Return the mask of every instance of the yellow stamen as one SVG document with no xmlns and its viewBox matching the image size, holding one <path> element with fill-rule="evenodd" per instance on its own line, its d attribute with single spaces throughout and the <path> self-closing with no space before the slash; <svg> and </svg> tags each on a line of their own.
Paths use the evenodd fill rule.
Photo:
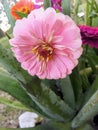
<svg viewBox="0 0 98 130">
<path fill-rule="evenodd" d="M 31 13 L 30 12 L 29 8 L 26 6 L 24 6 L 20 8 L 19 11 L 20 12 L 27 14 Z"/>
<path fill-rule="evenodd" d="M 37 56 L 39 60 L 46 61 L 47 62 L 52 59 L 53 55 L 53 49 L 49 44 L 45 44 L 45 41 L 44 43 L 43 41 L 44 44 L 42 44 L 38 45 L 33 48 L 32 49 L 32 50 Z"/>
</svg>

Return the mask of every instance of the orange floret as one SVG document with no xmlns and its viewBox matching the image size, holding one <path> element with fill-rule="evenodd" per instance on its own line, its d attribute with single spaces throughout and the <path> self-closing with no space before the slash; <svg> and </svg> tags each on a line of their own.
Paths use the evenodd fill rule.
<svg viewBox="0 0 98 130">
<path fill-rule="evenodd" d="M 33 9 L 34 11 L 34 2 L 33 4 L 32 0 L 21 0 L 15 4 L 11 9 L 11 13 L 13 17 L 17 20 L 17 19 L 21 19 L 24 15 L 25 18 Z"/>
</svg>

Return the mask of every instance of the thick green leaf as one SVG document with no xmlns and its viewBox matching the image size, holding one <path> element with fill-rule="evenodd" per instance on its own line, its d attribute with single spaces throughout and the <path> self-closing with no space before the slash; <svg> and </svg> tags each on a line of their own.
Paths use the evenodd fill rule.
<svg viewBox="0 0 98 130">
<path fill-rule="evenodd" d="M 8 128 L 0 128 L 0 130 L 94 130 L 91 126 L 87 124 L 82 127 L 78 129 L 72 129 L 70 125 L 70 122 L 68 123 L 52 122 L 48 122 L 42 125 L 37 126 L 32 128 L 19 128 L 15 129 L 14 127 L 14 129 Z"/>
<path fill-rule="evenodd" d="M 85 123 L 89 121 L 97 114 L 98 114 L 98 89 L 96 92 L 89 100 L 80 111 L 77 115 L 72 122 L 72 128 L 76 128 L 79 127 Z"/>
<path fill-rule="evenodd" d="M 20 102 L 9 99 L 8 99 L 5 97 L 0 97 L 0 103 L 1 103 L 13 108 L 23 110 L 28 111 L 30 110 L 21 103 Z"/>
<path fill-rule="evenodd" d="M 86 68 L 86 63 L 85 65 L 86 58 L 84 57 L 82 57 L 82 61 L 80 58 L 79 70 L 80 68 L 79 74 L 77 77 L 79 76 L 81 79 L 81 84 L 82 82 L 81 86 L 82 86 L 84 91 L 88 90 L 90 85 L 90 83 L 88 79 L 88 76 L 91 72 L 90 73 L 88 68 Z M 80 67 L 80 66 L 81 66 L 82 67 Z"/>
<path fill-rule="evenodd" d="M 8 93 L 24 104 L 26 107 L 30 108 L 31 111 L 32 109 L 39 113 L 40 114 L 48 118 L 54 118 L 53 115 L 52 115 L 46 111 L 46 109 L 39 104 L 38 103 L 38 102 L 34 100 L 35 101 L 33 101 L 24 89 L 18 84 L 16 80 L 15 80 L 11 77 L 10 76 L 7 72 L 1 69 L 0 70 L 0 89 Z M 40 86 L 38 86 L 39 88 L 40 90 Z"/>
<path fill-rule="evenodd" d="M 60 89 L 60 84 L 59 87 L 57 82 L 59 82 L 59 80 L 51 80 L 45 79 L 42 81 L 44 84 L 45 85 L 53 91 L 54 91 L 54 93 L 60 97 L 62 99 L 63 96 Z"/>
<path fill-rule="evenodd" d="M 95 130 L 92 126 L 88 124 L 85 124 L 81 127 L 74 130 Z"/>
<path fill-rule="evenodd" d="M 45 9 L 49 7 L 51 7 L 51 0 L 44 0 L 44 7 Z"/>
<path fill-rule="evenodd" d="M 20 65 L 13 56 L 13 55 L 10 49 L 6 49 L 0 42 L 0 63 L 12 76 L 13 74 L 13 78 L 14 76 L 19 82 L 23 83 L 27 83 L 28 80 L 29 82 L 32 78 L 26 71 L 22 69 Z"/>
<path fill-rule="evenodd" d="M 30 108 L 31 111 L 32 109 L 44 116 L 48 117 L 48 115 L 37 106 L 27 94 L 25 90 L 21 87 L 19 83 L 17 83 L 17 81 L 10 76 L 6 71 L 0 68 L 0 89 L 8 93 L 14 97 L 22 103 L 27 107 Z"/>
<path fill-rule="evenodd" d="M 50 111 L 53 107 L 51 108 L 51 102 L 49 105 L 48 98 L 49 95 L 43 96 L 45 95 L 40 95 L 43 94 L 45 92 L 47 95 L 46 91 L 42 91 L 40 87 L 41 86 L 37 84 L 35 84 L 39 82 L 38 80 L 34 80 L 31 84 L 32 84 L 32 87 L 28 85 L 27 86 L 27 90 L 26 92 L 19 84 L 18 84 L 16 80 L 15 80 L 11 77 L 10 76 L 8 73 L 1 69 L 0 72 L 0 89 L 4 91 L 9 93 L 10 94 L 18 100 L 20 101 L 29 108 L 33 109 L 34 110 L 44 116 L 50 118 L 57 120 L 64 120 L 62 121 L 66 120 L 61 116 L 58 116 L 58 113 L 55 113 L 59 107 L 59 106 L 56 105 L 60 104 L 55 105 L 56 104 L 52 104 L 54 105 L 54 109 L 53 112 Z M 31 91 L 30 92 L 30 93 L 28 92 L 28 95 L 27 92 L 28 91 Z M 53 95 L 50 95 L 50 99 L 51 97 Z M 30 95 L 31 92 L 33 94 L 31 95 Z M 30 96 L 28 96 L 29 93 Z M 57 107 L 56 111 L 55 109 Z M 70 110 L 69 112 L 71 112 Z"/>
<path fill-rule="evenodd" d="M 82 95 L 83 97 L 82 92 L 82 82 L 79 72 L 78 67 L 76 67 L 73 71 L 71 75 L 70 76 L 71 82 L 73 87 L 75 98 L 76 108 L 77 110 L 80 106 L 82 101 Z"/>
<path fill-rule="evenodd" d="M 15 20 L 12 18 L 9 6 L 7 0 L 2 0 L 2 5 L 3 3 L 4 10 L 8 18 L 10 25 L 11 23 L 12 28 L 13 28 L 15 24 Z"/>
<path fill-rule="evenodd" d="M 1 69 L 0 70 L 0 89 L 8 93 L 14 97 L 25 105 L 32 110 L 32 109 L 44 116 L 50 118 L 54 117 L 53 116 L 52 114 L 52 116 L 46 111 L 44 107 L 41 107 L 40 103 L 39 105 L 37 101 L 33 101 L 29 96 L 25 90 L 19 85 L 21 84 L 18 84 L 16 80 L 11 77 L 10 76 L 7 72 Z M 38 94 L 34 95 L 37 96 L 37 95 Z"/>
<path fill-rule="evenodd" d="M 93 63 L 97 65 L 98 65 L 98 57 L 97 52 L 98 54 L 98 49 L 95 49 L 96 54 L 91 55 L 93 54 L 87 54 L 93 59 Z"/>
<path fill-rule="evenodd" d="M 70 125 L 70 123 L 66 124 L 68 123 L 65 124 L 57 122 L 51 122 L 41 125 L 31 128 L 21 128 L 23 129 L 19 128 L 15 129 L 7 128 L 0 128 L 0 130 L 71 130 Z"/>
<path fill-rule="evenodd" d="M 86 55 L 89 65 L 91 66 L 93 73 L 96 72 L 95 62 L 94 61 L 90 56 L 89 54 L 87 57 Z"/>
<path fill-rule="evenodd" d="M 86 94 L 85 102 L 87 102 L 92 95 L 98 90 L 98 77 L 97 75 L 91 87 Z"/>
<path fill-rule="evenodd" d="M 88 78 L 88 74 L 87 76 L 85 69 L 81 72 L 83 72 L 83 75 L 81 75 L 82 85 L 82 86 L 84 90 L 85 91 L 89 90 L 90 85 L 91 87 L 90 82 Z"/>
<path fill-rule="evenodd" d="M 75 98 L 72 85 L 70 79 L 70 77 L 68 76 L 65 78 L 60 80 L 61 92 L 62 90 L 64 100 L 65 102 L 66 103 L 72 108 L 74 109 L 75 107 Z"/>
<path fill-rule="evenodd" d="M 65 104 L 63 100 L 62 100 L 48 87 L 42 82 L 40 87 L 40 81 L 36 76 L 35 79 L 32 79 L 32 82 L 27 85 L 26 89 L 28 92 L 28 93 L 31 97 L 33 101 L 35 101 L 36 104 L 40 107 L 44 109 L 44 111 L 47 111 L 45 112 L 50 113 L 52 118 L 58 121 L 62 121 L 69 120 L 71 117 L 72 119 L 73 113 L 74 115 L 74 110 L 70 108 L 67 104 Z M 33 83 L 35 84 L 32 84 Z"/>
<path fill-rule="evenodd" d="M 70 17 L 70 0 L 62 0 L 62 6 L 63 12 L 65 15 L 69 15 Z"/>
</svg>

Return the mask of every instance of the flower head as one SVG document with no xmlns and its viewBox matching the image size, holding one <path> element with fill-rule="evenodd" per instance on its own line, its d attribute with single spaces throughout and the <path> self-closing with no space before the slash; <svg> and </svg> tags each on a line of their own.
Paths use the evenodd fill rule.
<svg viewBox="0 0 98 130">
<path fill-rule="evenodd" d="M 12 16 L 16 19 L 20 19 L 27 16 L 31 11 L 37 8 L 41 8 L 40 7 L 39 5 L 35 5 L 32 1 L 33 0 L 21 0 L 18 2 L 13 6 L 12 5 L 11 12 Z"/>
<path fill-rule="evenodd" d="M 43 2 L 43 0 L 34 0 L 37 2 Z"/>
<path fill-rule="evenodd" d="M 52 7 L 56 10 L 60 10 L 58 11 L 62 12 L 61 1 L 63 0 L 51 0 L 52 4 Z"/>
<path fill-rule="evenodd" d="M 49 8 L 44 11 L 40 9 L 35 10 L 30 13 L 27 18 L 23 18 L 22 20 L 17 20 L 14 29 L 14 38 L 10 40 L 10 44 L 13 46 L 12 49 L 17 59 L 21 64 L 22 68 L 23 68 L 29 72 L 32 76 L 36 75 L 40 78 L 55 79 L 63 78 L 67 75 L 71 73 L 73 68 L 78 64 L 78 60 L 77 60 L 80 56 L 82 52 L 80 32 L 79 28 L 75 25 L 74 21 L 68 16 L 63 15 L 65 14 L 60 13 L 56 13 L 56 12 L 53 8 Z"/>
<path fill-rule="evenodd" d="M 98 27 L 92 27 L 84 25 L 78 27 L 80 27 L 80 28 L 82 40 L 83 44 L 90 45 L 90 47 L 94 48 L 92 47 L 98 48 Z"/>
<path fill-rule="evenodd" d="M 51 0 L 51 4 L 53 8 L 57 11 L 63 12 L 62 11 L 62 9 L 61 4 L 62 0 Z M 36 2 L 43 2 L 43 0 L 36 0 Z"/>
</svg>

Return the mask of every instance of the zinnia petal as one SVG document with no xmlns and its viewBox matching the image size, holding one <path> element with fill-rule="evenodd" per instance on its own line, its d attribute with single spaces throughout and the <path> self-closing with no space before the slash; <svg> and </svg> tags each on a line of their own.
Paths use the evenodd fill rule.
<svg viewBox="0 0 98 130">
<path fill-rule="evenodd" d="M 41 9 L 38 9 L 31 12 L 28 17 L 21 20 L 16 21 L 16 24 L 14 28 L 14 38 L 10 40 L 10 44 L 13 46 L 12 49 L 14 53 L 16 58 L 21 64 L 22 68 L 23 68 L 29 72 L 32 76 L 36 75 L 41 79 L 45 78 L 50 79 L 57 79 L 66 77 L 67 75 L 71 73 L 74 68 L 78 63 L 78 59 L 81 55 L 82 54 L 82 50 L 81 43 L 82 43 L 80 35 L 80 31 L 79 29 L 74 22 L 69 16 L 65 16 L 64 14 L 60 13 L 56 13 L 56 12 L 53 8 L 49 8 L 45 10 L 45 11 Z"/>
<path fill-rule="evenodd" d="M 82 40 L 83 44 L 88 45 L 93 48 L 98 48 L 98 27 L 93 27 L 84 25 L 80 25 L 82 26 L 79 26 L 81 33 Z"/>
</svg>

